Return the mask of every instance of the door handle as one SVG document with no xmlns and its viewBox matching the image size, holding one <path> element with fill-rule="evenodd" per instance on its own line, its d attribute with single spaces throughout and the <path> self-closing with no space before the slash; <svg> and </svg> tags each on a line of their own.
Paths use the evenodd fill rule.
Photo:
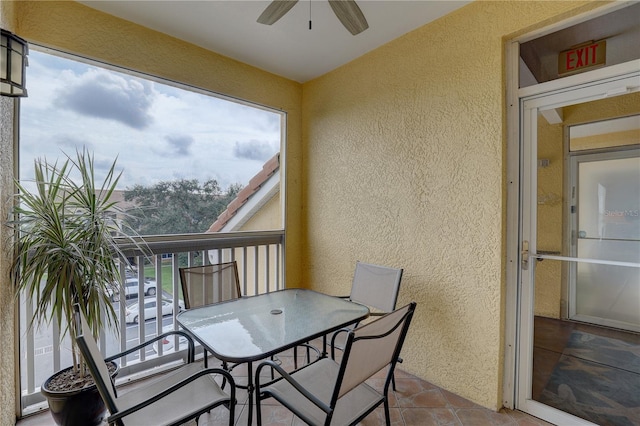
<svg viewBox="0 0 640 426">
<path fill-rule="evenodd" d="M 527 270 L 529 265 L 529 242 L 525 240 L 523 242 L 522 240 L 521 261 L 521 265 L 522 269 Z"/>
</svg>

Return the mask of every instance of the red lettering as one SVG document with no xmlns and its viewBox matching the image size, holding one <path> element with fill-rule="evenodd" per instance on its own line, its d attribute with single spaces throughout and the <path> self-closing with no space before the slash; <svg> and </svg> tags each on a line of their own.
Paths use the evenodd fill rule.
<svg viewBox="0 0 640 426">
<path fill-rule="evenodd" d="M 596 63 L 596 59 L 597 57 L 596 52 L 598 45 L 599 44 L 595 44 L 589 47 L 591 50 L 591 63 L 594 64 Z"/>
<path fill-rule="evenodd" d="M 573 60 L 572 59 L 572 55 L 575 54 L 575 51 L 569 51 L 567 52 L 566 61 L 566 69 L 569 70 L 576 68 L 572 65 Z"/>
<path fill-rule="evenodd" d="M 604 63 L 605 57 L 606 41 L 600 41 L 575 47 L 570 50 L 562 52 L 558 55 L 558 65 L 559 73 L 563 74 L 568 72 L 572 72 L 591 67 L 599 63 Z"/>
<path fill-rule="evenodd" d="M 576 49 L 578 58 L 577 62 L 576 67 L 581 67 L 585 65 L 585 64 L 583 61 L 583 53 L 585 53 L 585 49 L 583 48 L 579 48 L 581 49 Z"/>
</svg>

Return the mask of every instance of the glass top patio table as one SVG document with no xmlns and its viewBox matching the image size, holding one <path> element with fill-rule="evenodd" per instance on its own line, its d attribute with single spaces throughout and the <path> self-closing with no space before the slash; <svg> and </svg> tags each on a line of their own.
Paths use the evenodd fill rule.
<svg viewBox="0 0 640 426">
<path fill-rule="evenodd" d="M 292 288 L 191 309 L 177 315 L 177 322 L 215 356 L 224 361 L 238 363 L 257 361 L 362 320 L 370 314 L 367 307 L 341 298 L 327 295 L 310 290 Z"/>
</svg>

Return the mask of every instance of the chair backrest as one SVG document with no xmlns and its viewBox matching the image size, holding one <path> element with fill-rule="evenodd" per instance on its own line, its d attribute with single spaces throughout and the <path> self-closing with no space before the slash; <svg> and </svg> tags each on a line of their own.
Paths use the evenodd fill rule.
<svg viewBox="0 0 640 426">
<path fill-rule="evenodd" d="M 396 305 L 403 269 L 393 268 L 365 263 L 357 261 L 350 296 L 351 300 L 377 309 L 383 312 L 390 312 L 394 310 Z"/>
<path fill-rule="evenodd" d="M 87 365 L 102 398 L 107 408 L 111 414 L 118 413 L 116 392 L 107 366 L 94 338 L 90 328 L 83 314 L 76 304 L 75 311 L 75 327 L 76 341 L 84 360 Z"/>
<path fill-rule="evenodd" d="M 337 382 L 332 401 L 332 405 L 342 396 L 378 372 L 386 366 L 390 364 L 385 385 L 385 394 L 389 384 L 415 309 L 417 303 L 413 302 L 407 305 L 364 325 L 360 326 L 349 332 Z"/>
<path fill-rule="evenodd" d="M 237 263 L 234 261 L 224 263 L 200 266 L 181 268 L 179 270 L 185 305 L 186 309 L 207 305 L 223 301 L 235 299 L 241 296 L 239 281 L 237 270 Z"/>
</svg>

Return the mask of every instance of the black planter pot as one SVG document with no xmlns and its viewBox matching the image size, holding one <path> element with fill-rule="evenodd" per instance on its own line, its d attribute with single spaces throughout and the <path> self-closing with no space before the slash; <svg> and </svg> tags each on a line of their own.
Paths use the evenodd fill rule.
<svg viewBox="0 0 640 426">
<path fill-rule="evenodd" d="M 48 384 L 60 371 L 47 379 L 41 387 L 41 392 L 47 399 L 51 414 L 57 425 L 64 426 L 99 426 L 107 416 L 107 409 L 95 385 L 78 390 L 66 391 L 53 391 L 48 389 Z M 112 374 L 112 378 L 116 376 L 119 370 L 116 363 L 116 369 Z M 73 367 L 70 367 L 60 372 L 69 370 Z"/>
</svg>

